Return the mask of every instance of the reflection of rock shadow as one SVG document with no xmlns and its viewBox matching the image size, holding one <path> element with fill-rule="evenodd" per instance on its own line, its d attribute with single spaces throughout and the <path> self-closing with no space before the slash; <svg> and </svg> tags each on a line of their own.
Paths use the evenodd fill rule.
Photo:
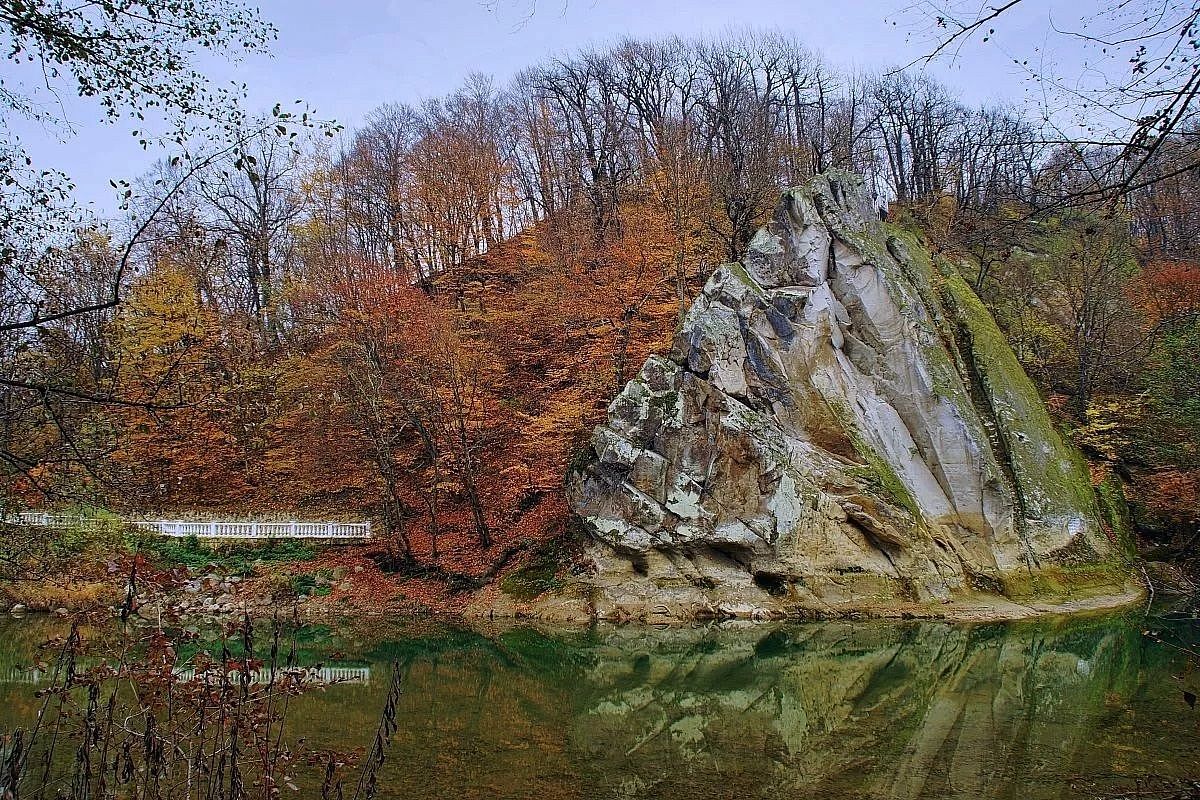
<svg viewBox="0 0 1200 800">
<path fill-rule="evenodd" d="M 616 796 L 675 797 L 738 797 L 804 790 L 795 797 L 1047 797 L 1063 795 L 1071 775 L 1088 771 L 1088 744 L 1110 710 L 1105 703 L 1115 692 L 1127 696 L 1137 678 L 1138 631 L 1111 620 L 968 627 L 926 623 L 908 625 L 852 624 L 659 631 L 617 629 L 606 635 L 587 682 L 593 692 L 571 731 L 573 743 L 605 776 L 588 776 Z"/>
</svg>

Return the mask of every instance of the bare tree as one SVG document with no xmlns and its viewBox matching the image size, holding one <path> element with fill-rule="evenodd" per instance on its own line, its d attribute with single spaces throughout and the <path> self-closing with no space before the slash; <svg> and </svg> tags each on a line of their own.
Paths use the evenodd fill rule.
<svg viewBox="0 0 1200 800">
<path fill-rule="evenodd" d="M 696 116 L 700 90 L 699 66 L 691 51 L 681 39 L 673 38 L 659 42 L 625 41 L 615 51 L 620 92 L 627 98 L 633 112 L 638 156 L 647 183 L 659 204 L 670 213 L 674 245 L 674 261 L 671 273 L 681 318 L 686 308 L 688 263 L 692 253 L 691 234 L 710 199 L 706 190 L 703 143 Z"/>
<path fill-rule="evenodd" d="M 906 10 L 928 34 L 929 50 L 921 60 L 962 57 L 971 43 L 1003 42 L 1015 54 L 1014 65 L 1038 86 L 1046 142 L 1092 148 L 1105 157 L 1094 160 L 1092 183 L 1054 202 L 1116 202 L 1122 196 L 1166 177 L 1151 169 L 1158 151 L 1173 137 L 1194 127 L 1200 90 L 1200 39 L 1197 35 L 1200 6 L 1190 0 L 1130 0 L 1115 5 L 1097 3 L 1095 10 L 1072 19 L 1045 6 L 1048 46 L 1037 36 L 1037 47 L 1014 41 L 1003 31 L 1005 22 L 1037 4 L 1032 0 L 1012 0 L 992 6 L 956 1 L 922 0 Z M 1191 152 L 1173 171 L 1193 170 L 1200 161 L 1192 137 L 1187 137 Z"/>
<path fill-rule="evenodd" d="M 291 261 L 294 242 L 291 229 L 303 212 L 297 184 L 300 177 L 298 154 L 288 145 L 269 132 L 257 135 L 233 165 L 221 164 L 207 171 L 196 185 L 197 193 L 203 198 L 207 229 L 215 236 L 226 254 L 228 269 L 225 276 L 241 309 L 255 319 L 272 342 L 278 343 L 283 332 L 284 322 L 278 296 Z"/>
<path fill-rule="evenodd" d="M 761 218 L 773 204 L 781 184 L 780 94 L 787 82 L 796 80 L 795 55 L 782 39 L 746 34 L 695 44 L 695 55 L 704 89 L 698 100 L 709 173 L 714 193 L 723 210 L 723 218 L 714 232 L 720 237 L 731 260 L 739 259 Z"/>
<path fill-rule="evenodd" d="M 590 210 L 594 243 L 602 244 L 609 226 L 615 222 L 621 186 L 631 167 L 627 146 L 629 130 L 629 100 L 618 91 L 619 82 L 612 66 L 602 53 L 588 52 L 574 59 L 554 62 L 536 72 L 532 78 L 534 88 L 554 112 L 557 132 L 563 138 L 564 152 L 568 157 L 565 189 L 570 202 L 575 194 L 582 195 Z"/>
<path fill-rule="evenodd" d="M 1130 360 L 1146 346 L 1148 336 L 1130 312 L 1125 286 L 1138 269 L 1129 245 L 1127 230 L 1119 222 L 1085 218 L 1073 221 L 1072 230 L 1072 245 L 1057 273 L 1056 283 L 1061 287 L 1065 307 L 1069 310 L 1070 349 L 1075 375 L 1072 397 L 1078 412 L 1082 414 L 1086 410 L 1099 383 L 1107 377 L 1119 376 L 1130 369 Z"/>
</svg>

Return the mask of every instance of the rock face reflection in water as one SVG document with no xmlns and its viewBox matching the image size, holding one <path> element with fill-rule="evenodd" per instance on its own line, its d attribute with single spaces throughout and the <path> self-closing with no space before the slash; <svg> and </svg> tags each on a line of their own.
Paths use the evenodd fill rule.
<svg viewBox="0 0 1200 800">
<path fill-rule="evenodd" d="M 1008 630 L 998 626 L 969 628 L 930 624 L 899 626 L 833 624 L 772 630 L 655 632 L 617 631 L 608 636 L 587 682 L 596 697 L 574 722 L 572 739 L 589 753 L 607 754 L 605 769 L 625 776 L 628 793 L 649 796 L 759 796 L 773 791 L 822 790 L 830 796 L 953 797 L 1059 796 L 1098 727 L 1136 687 L 1138 638 L 1130 628 L 1098 625 L 1051 630 L 1036 626 Z"/>
<path fill-rule="evenodd" d="M 1099 787 L 1123 785 L 1121 775 L 1196 776 L 1197 716 L 1180 699 L 1178 654 L 1141 636 L 1144 620 L 1113 615 L 1105 618 L 967 627 L 933 623 L 855 623 L 689 628 L 601 627 L 587 631 L 553 632 L 519 627 L 495 632 L 443 627 L 369 643 L 331 636 L 328 646 L 371 670 L 367 684 L 334 686 L 296 700 L 290 732 L 317 749 L 365 747 L 374 731 L 392 662 L 406 673 L 399 728 L 380 778 L 382 797 L 735 798 L 749 797 L 1020 798 L 1092 796 Z M 32 710 L 31 686 L 0 682 L 0 727 L 9 727 Z M 319 777 L 298 775 L 302 797 L 319 796 Z M 25 641 L 0 625 L 0 642 Z"/>
</svg>

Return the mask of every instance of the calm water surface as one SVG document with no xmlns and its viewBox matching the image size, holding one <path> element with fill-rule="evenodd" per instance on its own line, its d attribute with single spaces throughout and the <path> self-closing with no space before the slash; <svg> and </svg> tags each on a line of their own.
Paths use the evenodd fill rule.
<svg viewBox="0 0 1200 800">
<path fill-rule="evenodd" d="M 304 658 L 358 669 L 362 682 L 335 685 L 294 700 L 288 726 L 312 747 L 366 748 L 375 730 L 394 664 L 404 674 L 399 726 L 380 780 L 388 798 L 887 798 L 1045 798 L 1102 796 L 1146 787 L 1145 775 L 1173 782 L 1200 777 L 1200 713 L 1185 702 L 1184 691 L 1200 691 L 1194 660 L 1179 650 L 1200 641 L 1196 620 L 1127 613 L 1110 616 L 1001 625 L 864 622 L 683 628 L 601 627 L 585 630 L 449 627 L 414 621 L 366 635 L 318 629 L 306 633 Z M 55 632 L 51 619 L 0 620 L 0 729 L 28 723 L 37 709 L 29 664 L 38 643 Z M 297 798 L 318 796 L 312 780 L 303 780 Z"/>
</svg>

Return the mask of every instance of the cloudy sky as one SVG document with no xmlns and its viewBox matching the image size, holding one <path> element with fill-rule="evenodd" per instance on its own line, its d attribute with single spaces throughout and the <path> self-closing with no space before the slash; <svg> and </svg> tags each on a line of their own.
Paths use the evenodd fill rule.
<svg viewBox="0 0 1200 800">
<path fill-rule="evenodd" d="M 909 0 L 466 0 L 260 0 L 261 12 L 280 29 L 271 57 L 256 57 L 234 65 L 215 60 L 204 64 L 213 79 L 246 81 L 252 108 L 266 110 L 276 103 L 303 98 L 321 114 L 352 128 L 374 107 L 388 100 L 413 103 L 451 91 L 471 72 L 491 73 L 501 83 L 518 70 L 542 59 L 626 36 L 688 35 L 717 32 L 733 27 L 777 28 L 792 33 L 836 66 L 874 68 L 907 63 L 928 50 L 928 32 Z M 61 110 L 74 126 L 74 134 L 19 124 L 14 126 L 39 165 L 63 169 L 77 181 L 79 199 L 109 214 L 115 206 L 108 180 L 135 178 L 162 154 L 142 151 L 126 127 L 101 124 L 95 105 L 66 97 Z M 991 43 L 969 45 L 956 60 L 944 60 L 929 69 L 971 103 L 999 100 L 1021 101 L 1029 86 L 1012 64 L 1013 54 L 1026 55 L 1046 34 L 1049 18 L 1075 20 L 1096 4 L 1075 0 L 1032 0 L 1004 19 Z"/>
</svg>

